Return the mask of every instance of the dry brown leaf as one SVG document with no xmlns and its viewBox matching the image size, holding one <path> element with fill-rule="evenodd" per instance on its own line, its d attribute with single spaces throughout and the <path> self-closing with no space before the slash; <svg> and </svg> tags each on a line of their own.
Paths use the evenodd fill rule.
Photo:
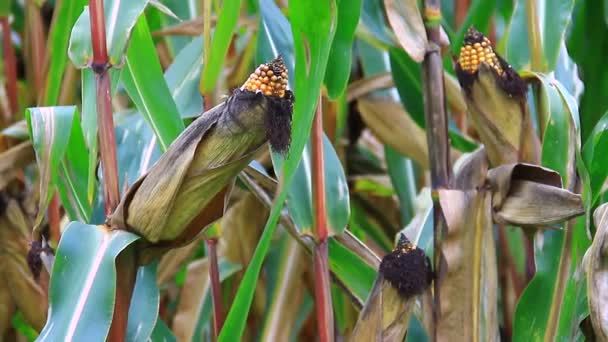
<svg viewBox="0 0 608 342">
<path fill-rule="evenodd" d="M 6 199 L 6 209 L 0 217 L 0 259 L 4 263 L 0 269 L 0 277 L 6 281 L 14 302 L 23 315 L 26 321 L 39 331 L 43 326 L 46 320 L 48 300 L 44 291 L 34 279 L 28 266 L 26 257 L 29 249 L 29 230 L 31 226 L 18 203 L 12 199 Z"/>
<path fill-rule="evenodd" d="M 587 294 L 590 312 L 591 321 L 598 341 L 608 341 L 608 204 L 605 203 L 596 209 L 594 213 L 594 221 L 597 229 L 593 241 L 586 257 L 588 262 L 587 277 Z"/>
<path fill-rule="evenodd" d="M 494 214 L 494 220 L 499 223 L 509 224 L 521 226 L 548 225 L 561 222 L 584 213 L 581 196 L 562 188 L 561 176 L 557 172 L 535 165 L 518 163 L 505 165 L 493 169 L 488 172 L 488 181 L 492 190 L 492 206 Z"/>
<path fill-rule="evenodd" d="M 428 43 L 426 31 L 417 0 L 384 0 L 384 3 L 388 20 L 396 35 L 398 41 L 402 47 L 414 61 L 421 63 L 424 59 L 427 49 Z"/>
<path fill-rule="evenodd" d="M 191 341 L 196 327 L 200 311 L 206 297 L 209 287 L 209 264 L 208 259 L 202 259 L 192 262 L 188 267 L 185 282 L 181 292 L 175 315 L 173 319 L 172 330 L 178 341 Z"/>
<path fill-rule="evenodd" d="M 363 96 L 374 91 L 393 87 L 394 84 L 391 72 L 384 72 L 365 78 L 354 81 L 349 84 L 347 90 L 347 102 L 350 102 Z"/>
<path fill-rule="evenodd" d="M 427 169 L 429 164 L 427 144 L 425 131 L 416 124 L 411 117 L 403 108 L 400 104 L 392 100 L 366 99 L 359 99 L 357 106 L 364 121 L 378 139 L 401 154 L 410 158 L 417 162 L 422 168 Z"/>
<path fill-rule="evenodd" d="M 303 248 L 293 239 L 288 239 L 286 249 L 286 256 L 282 259 L 279 273 L 269 310 L 266 314 L 266 321 L 262 334 L 261 341 L 288 341 L 290 336 L 303 300 L 306 289 L 302 284 L 304 273 L 306 269 L 308 258 Z"/>
<path fill-rule="evenodd" d="M 438 323 L 439 340 L 451 341 L 498 341 L 497 300 L 497 269 L 491 212 L 491 195 L 483 186 L 488 168 L 488 163 L 485 151 L 481 148 L 461 161 L 460 166 L 454 178 L 454 190 L 439 190 L 440 203 L 448 228 L 442 244 L 443 257 L 447 264 L 446 273 L 442 276 L 441 289 L 441 319 Z"/>
<path fill-rule="evenodd" d="M 415 306 L 415 298 L 404 299 L 392 285 L 379 274 L 375 281 L 367 301 L 359 316 L 358 320 L 352 333 L 350 341 L 355 342 L 380 341 L 403 341 L 405 335 L 408 327 L 410 318 Z"/>
</svg>

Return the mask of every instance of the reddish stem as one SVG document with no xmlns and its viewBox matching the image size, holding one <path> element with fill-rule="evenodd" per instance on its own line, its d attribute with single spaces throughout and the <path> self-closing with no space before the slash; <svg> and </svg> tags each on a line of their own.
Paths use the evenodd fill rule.
<svg viewBox="0 0 608 342">
<path fill-rule="evenodd" d="M 325 183 L 323 151 L 323 117 L 321 100 L 320 96 L 316 112 L 314 118 L 312 130 L 312 163 L 313 171 L 312 175 L 315 216 L 315 224 L 318 240 L 322 242 L 326 240 L 328 236 L 326 212 Z"/>
<path fill-rule="evenodd" d="M 209 272 L 212 296 L 213 312 L 214 336 L 214 340 L 217 340 L 217 337 L 222 328 L 224 320 L 224 316 L 222 302 L 222 297 L 218 263 L 217 252 L 217 245 L 218 239 L 213 238 L 206 240 L 210 265 Z"/>
<path fill-rule="evenodd" d="M 28 22 L 29 36 L 31 40 L 31 55 L 30 62 L 32 63 L 34 86 L 36 96 L 41 98 L 44 84 L 44 73 L 46 57 L 45 50 L 45 39 L 42 18 L 39 7 L 35 3 L 34 1 L 27 1 L 28 15 Z"/>
<path fill-rule="evenodd" d="M 466 18 L 466 17 L 469 6 L 470 5 L 469 0 L 456 0 L 455 3 L 455 25 L 458 30 Z"/>
<path fill-rule="evenodd" d="M 328 264 L 328 247 L 327 242 L 328 234 L 326 208 L 324 167 L 323 152 L 323 124 L 322 99 L 320 95 L 314 118 L 311 136 L 312 144 L 312 171 L 314 214 L 314 221 L 318 242 L 315 248 L 314 254 L 315 296 L 317 316 L 317 322 L 319 334 L 319 340 L 322 342 L 334 341 L 334 323 L 333 312 L 330 288 L 330 278 Z"/>
<path fill-rule="evenodd" d="M 47 210 L 49 227 L 50 231 L 50 237 L 53 242 L 57 243 L 60 238 L 60 205 L 58 196 L 56 191 L 52 197 L 51 201 Z"/>
<path fill-rule="evenodd" d="M 106 215 L 110 215 L 119 204 L 119 184 L 117 168 L 116 143 L 111 100 L 109 69 L 110 65 L 108 61 L 106 41 L 104 7 L 102 0 L 90 0 L 89 9 L 93 57 L 92 69 L 95 73 L 97 115 L 99 131 L 99 145 L 104 187 L 105 211 Z M 135 277 L 137 269 L 136 259 L 132 248 L 128 248 L 118 256 L 116 263 L 117 274 L 116 285 L 116 297 L 112 322 L 108 336 L 109 342 L 125 341 L 128 321 L 128 313 L 132 294 L 135 283 Z"/>
<path fill-rule="evenodd" d="M 118 205 L 119 201 L 119 181 L 117 169 L 116 142 L 111 102 L 110 85 L 110 78 L 108 73 L 105 71 L 100 74 L 96 74 L 96 87 L 97 105 L 100 148 L 101 163 L 104 185 L 105 211 L 106 215 L 110 215 Z"/>
<path fill-rule="evenodd" d="M 91 0 L 89 6 L 90 22 L 93 53 L 93 68 L 98 67 L 102 67 L 105 69 L 108 61 L 106 41 L 104 8 L 102 0 Z"/>
<path fill-rule="evenodd" d="M 319 332 L 319 341 L 323 342 L 330 341 L 334 341 L 334 321 L 331 294 L 329 285 L 330 283 L 330 276 L 328 264 L 328 245 L 327 240 L 325 240 L 316 245 L 314 251 L 314 266 L 313 270 L 315 275 L 315 293 L 317 320 L 317 324 Z"/>
<path fill-rule="evenodd" d="M 5 113 L 5 119 L 8 124 L 11 120 L 12 115 L 18 112 L 18 100 L 16 63 L 16 59 L 11 37 L 11 29 L 8 17 L 2 17 L 0 20 L 0 24 L 2 32 L 4 63 L 4 70 L 6 77 L 6 88 L 8 99 L 10 112 Z"/>
</svg>

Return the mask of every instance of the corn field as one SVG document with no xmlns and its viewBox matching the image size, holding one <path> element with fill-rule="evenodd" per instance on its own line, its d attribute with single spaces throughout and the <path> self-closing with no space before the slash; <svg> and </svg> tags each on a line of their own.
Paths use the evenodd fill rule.
<svg viewBox="0 0 608 342">
<path fill-rule="evenodd" d="M 608 341 L 608 71 L 604 59 L 608 52 L 608 2 L 593 0 L 0 0 L 0 341 L 357 341 Z"/>
</svg>

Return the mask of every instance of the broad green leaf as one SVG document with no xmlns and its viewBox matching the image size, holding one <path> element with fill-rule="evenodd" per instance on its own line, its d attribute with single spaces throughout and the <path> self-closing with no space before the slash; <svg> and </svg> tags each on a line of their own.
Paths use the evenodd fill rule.
<svg viewBox="0 0 608 342">
<path fill-rule="evenodd" d="M 580 217 L 566 224 L 564 230 L 542 232 L 542 245 L 535 244 L 536 273 L 522 294 L 516 308 L 514 320 L 514 340 L 524 339 L 545 340 L 575 340 L 580 334 L 578 325 L 581 318 L 587 313 L 584 278 L 579 275 L 583 273 L 582 258 L 590 243 L 585 230 L 586 217 Z M 545 118 L 545 125 L 541 158 L 543 165 L 560 172 L 565 187 L 572 189 L 576 180 L 571 177 L 576 167 L 575 160 L 580 144 L 578 136 L 578 116 L 576 104 L 560 83 L 552 79 L 536 73 L 541 85 L 538 110 L 541 118 Z"/>
<path fill-rule="evenodd" d="M 328 226 L 330 235 L 339 234 L 343 232 L 349 219 L 350 210 L 349 199 L 349 192 L 345 174 L 339 159 L 328 138 L 323 134 L 324 171 L 325 177 L 325 191 Z M 314 217 L 312 187 L 312 151 L 311 151 L 310 143 L 306 145 L 303 156 L 297 169 L 293 180 L 288 190 L 287 201 L 287 205 L 290 215 L 299 231 L 303 234 L 314 236 Z"/>
<path fill-rule="evenodd" d="M 538 21 L 540 32 L 542 50 L 538 53 L 542 55 L 542 63 L 541 70 L 534 71 L 547 71 L 554 70 L 557 63 L 560 48 L 564 40 L 566 31 L 571 20 L 571 16 L 574 4 L 574 0 L 555 0 L 551 1 L 543 0 L 536 1 L 537 16 L 533 19 Z M 529 30 L 527 17 L 525 0 L 517 0 L 514 7 L 514 11 L 506 36 L 506 60 L 517 70 L 524 68 L 529 65 L 531 56 L 528 40 Z"/>
<path fill-rule="evenodd" d="M 416 195 L 416 186 L 414 168 L 411 160 L 403 157 L 390 147 L 386 146 L 384 149 L 387 167 L 387 170 L 396 193 L 399 200 L 399 206 L 401 217 L 401 224 L 406 225 L 412 219 L 414 215 Z"/>
<path fill-rule="evenodd" d="M 108 0 L 104 2 L 105 25 L 106 39 L 109 63 L 114 66 L 122 64 L 122 58 L 127 46 L 131 31 L 148 3 L 148 0 Z M 86 6 L 78 19 L 72 29 L 68 51 L 69 56 L 72 62 L 76 67 L 81 68 L 90 67 L 92 62 L 93 54 L 91 39 L 90 19 L 88 6 Z"/>
<path fill-rule="evenodd" d="M 125 59 L 125 68 L 121 74 L 121 79 L 127 91 L 139 110 L 158 137 L 160 147 L 164 151 L 181 132 L 184 128 L 177 106 L 173 100 L 172 95 L 164 78 L 162 70 L 145 17 L 141 16 L 135 25 Z"/>
<path fill-rule="evenodd" d="M 158 319 L 150 337 L 148 341 L 159 342 L 176 342 L 177 340 L 173 334 L 164 321 Z"/>
<path fill-rule="evenodd" d="M 331 272 L 337 275 L 344 285 L 350 289 L 350 291 L 356 295 L 362 304 L 367 297 L 375 279 L 377 272 L 370 266 L 361 260 L 358 256 L 332 238 L 329 241 L 329 264 Z"/>
<path fill-rule="evenodd" d="M 539 95 L 540 97 L 538 109 L 545 125 L 543 129 L 544 135 L 542 141 L 542 165 L 558 172 L 562 175 L 563 184 L 570 184 L 568 169 L 572 167 L 571 161 L 573 161 L 574 155 L 574 149 L 576 145 L 574 134 L 574 128 L 572 123 L 572 119 L 556 87 L 552 84 L 552 80 L 546 78 L 542 75 L 538 74 L 537 76 L 541 84 Z"/>
<path fill-rule="evenodd" d="M 420 65 L 410 58 L 403 50 L 396 48 L 389 48 L 390 70 L 392 72 L 395 85 L 402 103 L 407 112 L 411 115 L 415 122 L 421 127 L 425 128 L 424 110 L 422 96 L 421 69 Z"/>
<path fill-rule="evenodd" d="M 210 50 L 208 55 L 209 60 L 204 63 L 201 88 L 202 92 L 207 92 L 215 88 L 218 79 L 220 75 L 225 58 L 238 22 L 241 0 L 225 0 L 222 4 L 218 17 L 214 32 L 211 41 Z"/>
<path fill-rule="evenodd" d="M 30 135 L 35 152 L 40 174 L 40 196 L 39 211 L 34 226 L 39 225 L 45 212 L 51 197 L 57 187 L 63 204 L 72 219 L 89 220 L 91 213 L 91 204 L 87 198 L 88 154 L 84 142 L 82 130 L 80 125 L 78 112 L 76 106 L 68 106 L 64 107 L 43 107 L 29 108 L 26 113 Z"/>
<path fill-rule="evenodd" d="M 145 266 L 139 267 L 136 277 L 136 281 L 132 296 L 128 315 L 127 332 L 126 341 L 138 342 L 139 341 L 147 341 L 152 333 L 158 320 L 158 313 L 160 300 L 159 295 L 159 289 L 156 282 L 158 261 Z"/>
<path fill-rule="evenodd" d="M 382 1 L 374 0 L 363 0 L 361 15 L 361 19 L 362 27 L 371 35 L 383 42 L 385 44 L 394 45 L 394 35 L 390 28 L 387 26 L 384 7 Z"/>
<path fill-rule="evenodd" d="M 251 261 L 244 276 L 222 330 L 218 338 L 219 341 L 231 341 L 240 340 L 243 333 L 247 318 L 247 314 L 252 302 L 256 283 L 265 257 L 268 251 L 289 187 L 309 136 L 314 112 L 320 92 L 321 85 L 324 75 L 330 48 L 334 33 L 332 22 L 335 18 L 335 5 L 333 1 L 316 3 L 312 3 L 304 0 L 294 0 L 289 2 L 289 12 L 299 14 L 291 18 L 292 30 L 294 42 L 296 59 L 295 76 L 295 93 L 299 95 L 295 105 L 292 126 L 292 142 L 288 157 L 283 164 L 282 173 L 283 187 L 275 199 L 267 224 Z M 303 42 L 306 38 L 308 50 Z"/>
<path fill-rule="evenodd" d="M 354 32 L 359 19 L 361 8 L 361 0 L 338 0 L 336 33 L 333 41 L 329 57 L 327 71 L 325 77 L 325 84 L 327 88 L 328 96 L 332 99 L 337 99 L 345 90 L 349 79 L 351 68 L 353 44 Z"/>
<path fill-rule="evenodd" d="M 120 184 L 131 184 L 142 175 L 157 161 L 161 154 L 156 137 L 149 126 L 139 113 L 120 113 L 115 116 L 117 147 L 118 170 L 120 179 Z"/>
<path fill-rule="evenodd" d="M 82 10 L 88 2 L 85 0 L 76 0 L 72 1 L 58 1 L 55 5 L 59 5 L 54 9 L 53 22 L 47 43 L 47 47 L 49 64 L 45 89 L 45 93 L 43 99 L 43 104 L 48 105 L 57 105 L 62 87 L 62 80 L 68 61 L 67 53 L 70 36 L 70 32 Z"/>
<path fill-rule="evenodd" d="M 608 54 L 608 45 L 602 43 L 608 33 L 608 27 L 604 15 L 608 10 L 608 6 L 604 0 L 577 1 L 572 17 L 573 23 L 567 44 L 568 51 L 584 78 L 584 91 L 580 100 L 581 122 L 581 137 L 583 142 L 587 140 L 599 120 L 608 109 L 608 99 L 605 95 L 608 91 L 608 78 L 606 72 L 604 55 Z"/>
<path fill-rule="evenodd" d="M 78 222 L 72 222 L 67 227 L 62 236 L 57 250 L 51 278 L 49 294 L 50 306 L 47 322 L 40 335 L 38 341 L 96 341 L 105 339 L 110 327 L 114 305 L 116 277 L 115 260 L 118 254 L 139 238 L 135 234 L 119 230 L 110 231 L 100 226 L 89 225 Z"/>
<path fill-rule="evenodd" d="M 608 111 L 597 123 L 583 147 L 582 154 L 586 167 L 590 174 L 590 181 L 592 197 L 592 204 L 596 202 L 602 191 L 602 188 L 608 176 L 608 170 L 602 161 L 604 156 L 608 153 Z"/>
<path fill-rule="evenodd" d="M 293 37 L 290 24 L 285 16 L 273 0 L 259 0 L 260 14 L 260 23 L 259 27 L 260 33 L 258 40 L 257 55 L 256 54 L 257 65 L 276 57 L 276 55 L 281 55 L 287 68 L 292 72 L 292 76 L 290 79 L 290 86 L 293 86 L 293 70 L 295 69 L 295 63 Z"/>
<path fill-rule="evenodd" d="M 177 107 L 178 112 L 182 118 L 191 118 L 197 116 L 202 112 L 203 106 L 203 100 L 199 90 L 201 64 L 203 53 L 202 49 L 203 45 L 201 37 L 197 37 L 182 49 L 165 72 L 165 80 Z"/>
<path fill-rule="evenodd" d="M 11 7 L 12 1 L 8 0 L 10 1 L 5 1 L 0 4 L 0 17 L 7 16 L 9 15 L 11 11 Z"/>
</svg>

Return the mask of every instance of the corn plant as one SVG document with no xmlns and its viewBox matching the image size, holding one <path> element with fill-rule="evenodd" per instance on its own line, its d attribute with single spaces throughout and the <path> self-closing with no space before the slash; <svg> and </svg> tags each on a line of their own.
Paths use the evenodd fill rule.
<svg viewBox="0 0 608 342">
<path fill-rule="evenodd" d="M 604 1 L 544 0 L 317 0 L 201 0 L 4 0 L 0 6 L 0 272 L 0 341 L 287 341 L 298 340 L 405 341 L 608 341 L 607 169 L 604 160 L 608 143 L 602 36 L 608 32 Z"/>
</svg>

